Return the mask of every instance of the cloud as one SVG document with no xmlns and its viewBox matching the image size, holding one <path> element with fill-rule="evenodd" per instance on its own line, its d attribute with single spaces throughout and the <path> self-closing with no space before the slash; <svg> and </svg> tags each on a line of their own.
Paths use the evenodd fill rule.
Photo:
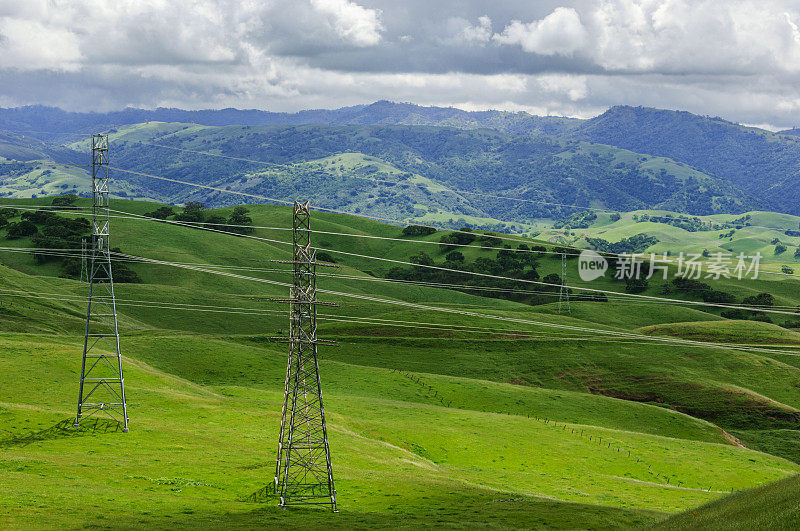
<svg viewBox="0 0 800 531">
<path fill-rule="evenodd" d="M 465 42 L 469 43 L 473 42 L 480 43 L 487 43 L 491 40 L 492 34 L 492 21 L 490 17 L 484 15 L 478 18 L 478 23 L 474 25 L 469 24 L 469 22 L 463 19 L 453 19 L 459 23 L 463 23 L 463 27 L 459 31 L 456 36 Z"/>
<path fill-rule="evenodd" d="M 586 45 L 587 33 L 576 10 L 571 8 L 559 7 L 541 20 L 525 23 L 516 20 L 504 28 L 502 33 L 494 35 L 493 39 L 498 43 L 509 45 L 520 45 L 526 52 L 544 55 L 572 55 Z"/>
<path fill-rule="evenodd" d="M 551 0 L 536 2 L 491 2 L 472 0 L 196 0 L 189 3 L 148 0 L 0 0 L 0 103 L 4 105 L 49 104 L 76 110 L 111 110 L 129 105 L 150 107 L 161 105 L 195 108 L 234 106 L 283 110 L 350 105 L 384 99 L 469 108 L 497 108 L 586 117 L 618 103 L 683 109 L 745 122 L 790 126 L 800 123 L 800 5 L 794 0 Z"/>
<path fill-rule="evenodd" d="M 384 28 L 380 20 L 381 10 L 367 9 L 349 0 L 311 0 L 312 7 L 330 17 L 333 26 L 338 35 L 358 46 L 370 46 L 378 44 L 381 40 L 381 33 Z"/>
<path fill-rule="evenodd" d="M 795 38 L 796 30 L 789 15 L 781 7 L 791 3 L 774 0 L 755 1 L 731 0 L 722 3 L 710 0 L 689 1 L 685 0 L 605 0 L 589 13 L 588 22 L 591 42 L 585 51 L 600 67 L 613 71 L 659 72 L 663 73 L 750 74 L 777 70 L 800 71 L 800 42 Z"/>
<path fill-rule="evenodd" d="M 74 71 L 80 68 L 80 62 L 83 58 L 79 48 L 79 41 L 77 36 L 67 30 L 45 25 L 37 21 L 16 19 L 3 16 L 0 20 L 0 69 Z"/>
</svg>

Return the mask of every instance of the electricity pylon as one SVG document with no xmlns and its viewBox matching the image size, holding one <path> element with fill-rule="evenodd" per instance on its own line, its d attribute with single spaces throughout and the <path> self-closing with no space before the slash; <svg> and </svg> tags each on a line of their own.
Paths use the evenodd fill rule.
<svg viewBox="0 0 800 531">
<path fill-rule="evenodd" d="M 96 414 L 105 415 L 118 422 L 124 432 L 128 432 L 128 420 L 115 300 L 109 242 L 109 190 L 108 135 L 94 134 L 92 138 L 92 232 L 88 260 L 89 293 L 86 318 L 83 358 L 81 371 L 78 404 L 75 426 L 79 428 L 81 420 Z"/>
<path fill-rule="evenodd" d="M 569 295 L 569 291 L 566 285 L 566 277 L 567 271 L 566 258 L 566 254 L 562 252 L 562 268 L 561 283 L 559 295 L 559 299 L 558 310 L 560 314 L 564 308 L 567 313 L 571 313 Z"/>
<path fill-rule="evenodd" d="M 275 474 L 275 491 L 283 508 L 292 505 L 327 505 L 337 513 L 336 499 L 317 357 L 317 344 L 333 344 L 333 342 L 317 339 L 316 306 L 321 305 L 335 306 L 335 304 L 316 301 L 316 265 L 331 265 L 317 262 L 315 252 L 311 246 L 310 205 L 295 202 L 293 212 L 293 260 L 279 262 L 293 264 L 293 281 L 289 299 L 275 299 L 276 302 L 287 302 L 290 308 L 290 338 L 275 338 L 290 342 Z"/>
</svg>

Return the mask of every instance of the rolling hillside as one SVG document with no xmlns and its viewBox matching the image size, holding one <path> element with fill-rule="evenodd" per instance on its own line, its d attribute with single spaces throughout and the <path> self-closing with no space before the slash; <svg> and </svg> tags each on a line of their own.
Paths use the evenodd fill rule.
<svg viewBox="0 0 800 531">
<path fill-rule="evenodd" d="M 570 138 L 610 145 L 646 154 L 666 157 L 683 162 L 701 171 L 725 180 L 753 198 L 760 198 L 763 202 L 756 209 L 800 214 L 800 140 L 795 135 L 777 134 L 753 127 L 746 127 L 717 118 L 699 116 L 686 112 L 624 106 L 610 108 L 603 114 L 581 124 L 573 131 L 567 134 Z"/>
<path fill-rule="evenodd" d="M 472 225 L 509 231 L 525 230 L 539 218 L 557 218 L 576 210 L 565 205 L 583 205 L 624 211 L 657 207 L 700 214 L 746 210 L 754 202 L 731 185 L 677 162 L 600 145 L 541 136 L 514 137 L 491 131 L 422 126 L 236 126 L 214 127 L 169 123 L 146 123 L 112 130 L 114 166 L 176 179 L 188 177 L 195 183 L 283 199 L 306 196 L 325 207 L 371 212 L 375 215 L 405 221 L 436 221 L 453 226 Z M 177 204 L 195 199 L 218 207 L 242 200 L 210 191 L 190 191 L 175 185 L 117 172 L 120 193 L 129 198 L 144 197 Z M 21 197 L 24 191 L 51 193 L 55 186 L 68 191 L 75 180 L 46 165 L 46 157 L 41 165 L 24 170 L 14 165 L 0 165 L 6 196 Z M 86 150 L 86 141 L 70 144 L 76 158 Z M 45 167 L 51 171 L 44 177 L 40 176 Z"/>
<path fill-rule="evenodd" d="M 205 182 L 232 186 L 238 182 L 259 179 L 259 189 L 286 195 L 296 191 L 279 182 L 298 175 L 291 168 L 273 167 L 275 175 L 259 175 L 258 165 L 210 160 L 202 155 L 133 144 L 135 140 L 261 161 L 276 165 L 304 163 L 316 164 L 332 156 L 355 154 L 378 159 L 398 172 L 432 180 L 436 185 L 485 196 L 451 193 L 441 197 L 404 197 L 399 209 L 405 221 L 421 217 L 472 221 L 488 228 L 494 220 L 530 224 L 535 218 L 557 218 L 576 211 L 559 205 L 580 205 L 624 211 L 656 208 L 697 215 L 763 210 L 799 214 L 800 145 L 795 134 L 770 132 L 684 112 L 619 106 L 587 121 L 495 111 L 471 112 L 380 101 L 370 105 L 287 114 L 228 109 L 219 111 L 145 110 L 131 109 L 109 114 L 77 114 L 39 107 L 0 110 L 0 128 L 63 145 L 81 139 L 72 133 L 114 129 L 129 143 L 118 146 L 117 161 L 142 163 L 167 176 L 190 175 Z M 392 191 L 363 180 L 360 185 L 339 182 L 345 194 L 355 192 L 354 208 L 364 208 L 367 199 L 390 196 Z M 133 196 L 171 202 L 187 201 L 184 193 L 150 185 L 137 191 L 124 189 Z M 532 201 L 499 202 L 485 195 L 497 195 Z M 184 131 L 160 122 L 197 124 Z M 206 193 L 200 198 L 219 207 L 221 199 Z M 315 189 L 301 182 L 297 188 L 307 196 Z M 344 197 L 331 200 L 331 204 L 349 201 Z M 213 167 L 213 173 L 200 171 L 205 166 Z M 369 206 L 381 210 L 382 204 Z"/>
<path fill-rule="evenodd" d="M 636 252 L 678 255 L 682 252 L 698 254 L 706 253 L 710 257 L 718 253 L 737 255 L 742 252 L 750 256 L 761 252 L 763 263 L 768 264 L 768 270 L 780 272 L 780 264 L 793 269 L 800 264 L 800 217 L 770 212 L 748 212 L 738 215 L 687 216 L 665 210 L 640 210 L 621 214 L 598 212 L 594 218 L 578 215 L 562 219 L 559 228 L 548 228 L 538 233 L 537 237 L 547 241 L 572 245 L 582 248 L 596 248 L 600 240 L 615 243 L 643 234 L 654 238 L 652 245 L 637 249 L 629 248 L 626 252 Z"/>
<path fill-rule="evenodd" d="M 333 516 L 319 511 L 280 511 L 274 503 L 254 504 L 241 499 L 271 481 L 285 362 L 285 348 L 266 339 L 285 327 L 285 312 L 267 299 L 285 295 L 285 288 L 256 280 L 286 281 L 286 275 L 266 260 L 287 258 L 289 232 L 258 228 L 244 237 L 137 218 L 161 205 L 116 200 L 112 244 L 128 254 L 163 260 L 174 265 L 125 263 L 141 280 L 116 285 L 132 425 L 129 434 L 89 430 L 76 434 L 62 425 L 72 414 L 82 334 L 85 287 L 59 259 L 42 261 L 21 250 L 34 246 L 33 236 L 3 240 L 0 258 L 0 368 L 8 377 L 0 388 L 0 487 L 0 524 L 6 527 L 250 527 L 255 525 L 316 526 L 417 526 L 434 522 L 442 526 L 522 528 L 539 527 L 583 528 L 647 526 L 735 491 L 753 488 L 800 472 L 800 455 L 790 442 L 800 423 L 800 369 L 793 365 L 793 343 L 764 329 L 760 341 L 771 343 L 773 352 L 646 342 L 639 328 L 668 325 L 689 331 L 706 322 L 705 340 L 746 344 L 750 339 L 721 335 L 727 322 L 713 311 L 668 304 L 643 306 L 624 301 L 573 301 L 571 314 L 558 314 L 555 303 L 529 303 L 426 285 L 383 282 L 392 265 L 365 256 L 403 260 L 423 251 L 443 263 L 437 242 L 442 233 L 406 238 L 407 243 L 345 236 L 336 232 L 401 239 L 401 228 L 355 217 L 314 213 L 317 246 L 353 254 L 332 254 L 341 269 L 320 277 L 320 288 L 346 295 L 324 295 L 343 306 L 322 313 L 320 334 L 343 345 L 322 350 L 321 369 L 341 514 Z M 741 291 L 773 291 L 781 304 L 798 304 L 797 281 L 789 276 L 743 284 Z M 286 207 L 250 206 L 253 226 L 287 228 L 291 215 Z M 477 241 L 462 250 L 468 264 L 499 255 Z M 560 271 L 560 258 L 538 257 L 539 275 Z M 4 200 L 5 208 L 49 203 L 52 199 Z M 592 285 L 624 292 L 616 281 L 604 278 Z M 471 312 L 472 317 L 408 304 Z M 228 218 L 233 208 L 204 213 Z M 62 217 L 79 217 L 81 210 L 61 210 Z M 16 210 L 7 220 L 16 224 L 24 211 Z M 222 275 L 188 269 L 180 265 L 231 274 Z M 355 299 L 348 295 L 367 295 L 381 301 Z M 600 332 L 636 335 L 614 338 Z"/>
</svg>

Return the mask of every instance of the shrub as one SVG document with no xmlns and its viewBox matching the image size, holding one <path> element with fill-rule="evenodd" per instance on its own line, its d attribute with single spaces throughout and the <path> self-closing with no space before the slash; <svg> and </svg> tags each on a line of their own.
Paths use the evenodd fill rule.
<svg viewBox="0 0 800 531">
<path fill-rule="evenodd" d="M 331 263 L 336 263 L 336 261 L 332 255 L 328 252 L 323 251 L 317 253 L 316 256 L 317 261 Z"/>
<path fill-rule="evenodd" d="M 625 288 L 626 292 L 634 294 L 644 292 L 648 287 L 648 282 L 646 279 L 642 278 L 629 277 L 626 281 L 626 286 Z"/>
<path fill-rule="evenodd" d="M 67 194 L 53 198 L 51 204 L 54 206 L 73 206 L 77 200 L 78 196 L 74 194 Z"/>
<path fill-rule="evenodd" d="M 456 262 L 462 262 L 466 261 L 464 256 L 461 252 L 457 251 L 453 251 L 449 253 L 448 253 L 445 258 L 447 261 Z"/>
<path fill-rule="evenodd" d="M 743 300 L 743 304 L 748 306 L 771 307 L 774 305 L 774 297 L 769 293 L 760 293 L 760 294 L 752 296 L 747 297 Z"/>
<path fill-rule="evenodd" d="M 405 237 L 426 236 L 433 234 L 438 231 L 432 227 L 423 226 L 419 225 L 409 225 L 403 229 L 401 234 Z"/>
</svg>

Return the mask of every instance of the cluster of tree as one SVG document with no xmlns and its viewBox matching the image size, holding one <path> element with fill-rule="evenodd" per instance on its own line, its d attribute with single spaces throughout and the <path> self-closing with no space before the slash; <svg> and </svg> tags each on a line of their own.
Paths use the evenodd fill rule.
<svg viewBox="0 0 800 531">
<path fill-rule="evenodd" d="M 553 297 L 541 292 L 557 292 L 558 288 L 469 274 L 473 272 L 488 275 L 508 277 L 512 279 L 539 280 L 537 253 L 532 252 L 524 243 L 517 249 L 508 248 L 500 249 L 492 256 L 482 256 L 469 263 L 461 251 L 445 248 L 444 262 L 438 262 L 426 252 L 420 252 L 410 257 L 409 261 L 424 267 L 394 267 L 385 275 L 391 279 L 443 283 L 456 285 L 455 289 L 476 294 L 534 304 L 552 302 Z M 476 241 L 478 235 L 467 233 L 451 233 L 463 236 L 459 241 Z M 548 276 L 541 281 L 560 285 L 562 279 Z M 469 290 L 476 287 L 483 288 L 497 288 L 497 291 L 485 290 Z M 434 266 L 442 269 L 436 269 L 423 266 Z"/>
<path fill-rule="evenodd" d="M 569 229 L 582 228 L 580 229 L 588 228 L 597 218 L 597 214 L 590 211 L 583 211 L 574 213 L 554 223 L 553 227 L 556 229 L 564 228 Z"/>
<path fill-rule="evenodd" d="M 672 280 L 672 288 L 677 292 L 699 297 L 705 302 L 720 304 L 730 304 L 735 302 L 735 296 L 729 293 L 714 289 L 708 284 L 694 279 L 690 279 L 682 277 L 679 277 Z"/>
<path fill-rule="evenodd" d="M 747 297 L 742 300 L 742 305 L 747 306 L 753 306 L 753 310 L 732 309 L 721 312 L 721 316 L 729 319 L 748 320 L 754 320 L 772 323 L 772 319 L 764 312 L 759 309 L 768 309 L 774 306 L 774 297 L 769 293 L 761 293 Z"/>
<path fill-rule="evenodd" d="M 14 217 L 18 214 L 15 210 L 7 208 L 0 208 L 0 228 L 5 227 L 9 224 L 9 219 Z"/>
<path fill-rule="evenodd" d="M 478 236 L 468 227 L 463 227 L 457 232 L 452 232 L 443 235 L 440 239 L 442 252 L 447 252 L 458 248 L 460 246 L 469 245 L 477 240 Z"/>
<path fill-rule="evenodd" d="M 65 195 L 54 197 L 50 203 L 54 206 L 61 207 L 62 209 L 67 210 L 75 208 L 74 205 L 78 198 L 77 194 L 65 194 Z"/>
<path fill-rule="evenodd" d="M 91 245 L 91 223 L 86 217 L 66 218 L 49 211 L 37 210 L 22 212 L 19 221 L 10 223 L 6 226 L 8 239 L 30 238 L 32 245 L 42 251 L 34 252 L 34 259 L 37 264 L 52 262 L 60 263 L 65 276 L 79 278 L 82 266 L 81 258 L 77 256 L 65 256 L 57 254 L 52 254 L 47 250 L 56 249 L 63 249 L 81 251 L 84 240 Z M 137 273 L 118 261 L 112 261 L 112 274 L 116 282 L 142 282 Z M 71 205 L 74 200 L 69 203 L 57 205 L 62 207 Z M 114 248 L 113 252 L 121 252 L 119 248 Z"/>
<path fill-rule="evenodd" d="M 658 238 L 648 235 L 644 232 L 630 237 L 625 238 L 619 242 L 613 243 L 607 241 L 601 238 L 596 238 L 588 237 L 586 238 L 590 245 L 596 250 L 600 252 L 616 254 L 630 254 L 642 252 L 659 242 Z"/>
<path fill-rule="evenodd" d="M 172 207 L 161 207 L 144 215 L 158 219 L 167 220 L 171 219 L 177 221 L 197 224 L 198 228 L 208 228 L 241 234 L 250 234 L 255 230 L 247 225 L 252 225 L 252 219 L 249 215 L 249 210 L 243 206 L 238 206 L 234 208 L 229 218 L 208 212 L 203 203 L 192 201 L 185 204 L 181 212 L 176 213 Z"/>
<path fill-rule="evenodd" d="M 751 215 L 746 215 L 729 222 L 718 223 L 704 222 L 700 217 L 692 217 L 681 215 L 666 214 L 663 216 L 644 214 L 640 216 L 634 214 L 633 219 L 638 222 L 650 222 L 670 225 L 690 232 L 724 230 L 729 228 L 740 229 L 750 225 Z"/>
</svg>

